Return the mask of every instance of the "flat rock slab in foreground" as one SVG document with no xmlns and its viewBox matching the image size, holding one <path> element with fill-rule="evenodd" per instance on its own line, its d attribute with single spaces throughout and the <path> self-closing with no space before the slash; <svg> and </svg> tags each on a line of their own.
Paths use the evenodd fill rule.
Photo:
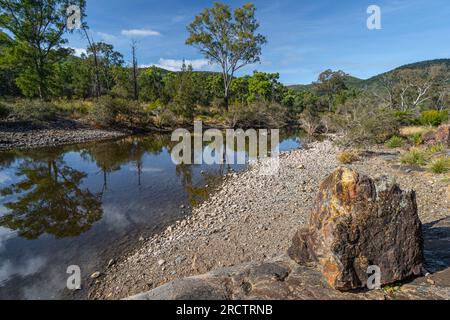
<svg viewBox="0 0 450 320">
<path fill-rule="evenodd" d="M 422 227 L 417 210 L 416 197 L 413 191 L 404 192 L 394 183 L 385 178 L 375 180 L 346 168 L 338 168 L 321 185 L 313 210 L 309 227 L 299 231 L 294 238 L 289 253 L 290 257 L 302 265 L 314 262 L 332 287 L 339 290 L 352 290 L 366 287 L 369 266 L 379 267 L 382 285 L 390 284 L 422 274 L 424 259 Z"/>
<path fill-rule="evenodd" d="M 390 297 L 381 290 L 354 293 L 337 291 L 331 288 L 320 272 L 310 267 L 301 266 L 286 256 L 281 257 L 261 264 L 245 264 L 240 266 L 218 270 L 204 275 L 179 280 L 172 282 L 148 292 L 129 298 L 131 300 L 362 300 L 409 299 L 450 299 L 450 270 L 433 275 L 434 285 L 430 285 L 424 277 L 406 286 Z"/>
</svg>

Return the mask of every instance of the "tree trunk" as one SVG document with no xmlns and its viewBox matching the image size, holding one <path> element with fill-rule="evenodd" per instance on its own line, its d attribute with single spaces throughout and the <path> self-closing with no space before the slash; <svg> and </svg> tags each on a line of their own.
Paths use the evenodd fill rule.
<svg viewBox="0 0 450 320">
<path fill-rule="evenodd" d="M 225 111 L 226 110 L 228 113 L 229 109 L 229 97 L 227 93 L 224 98 Z"/>
<path fill-rule="evenodd" d="M 138 65 L 136 55 L 136 44 L 137 43 L 133 42 L 132 47 L 133 65 L 133 75 L 134 93 L 134 100 L 138 101 L 138 85 L 137 81 Z"/>
</svg>

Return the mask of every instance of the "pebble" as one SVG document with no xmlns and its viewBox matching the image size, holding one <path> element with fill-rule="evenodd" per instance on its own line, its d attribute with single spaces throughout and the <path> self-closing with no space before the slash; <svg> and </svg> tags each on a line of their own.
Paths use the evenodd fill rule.
<svg viewBox="0 0 450 320">
<path fill-rule="evenodd" d="M 165 260 L 161 259 L 159 261 L 158 259 L 158 264 L 159 266 L 163 266 L 166 262 Z"/>
</svg>

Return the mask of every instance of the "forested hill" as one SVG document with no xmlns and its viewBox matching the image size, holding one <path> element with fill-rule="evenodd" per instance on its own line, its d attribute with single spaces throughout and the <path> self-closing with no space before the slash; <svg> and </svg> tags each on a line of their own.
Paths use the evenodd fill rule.
<svg viewBox="0 0 450 320">
<path fill-rule="evenodd" d="M 392 74 L 398 71 L 408 69 L 420 70 L 424 70 L 429 68 L 433 66 L 445 66 L 449 73 L 449 79 L 450 77 L 450 59 L 437 59 L 433 60 L 428 60 L 405 65 L 392 70 L 385 73 L 380 74 L 365 80 L 354 77 L 350 75 L 346 76 L 345 82 L 348 88 L 362 89 L 367 88 L 375 88 L 379 86 L 381 82 L 383 76 Z M 301 91 L 307 90 L 311 88 L 313 84 L 307 85 L 292 85 L 288 87 L 294 89 Z"/>
</svg>

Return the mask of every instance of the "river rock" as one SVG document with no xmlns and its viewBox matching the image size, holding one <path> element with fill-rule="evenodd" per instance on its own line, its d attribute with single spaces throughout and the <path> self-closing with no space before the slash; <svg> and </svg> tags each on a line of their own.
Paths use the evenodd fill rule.
<svg viewBox="0 0 450 320">
<path fill-rule="evenodd" d="M 381 271 L 381 284 L 384 285 L 403 280 L 414 275 L 419 275 L 423 269 L 424 258 L 422 228 L 418 215 L 415 191 L 403 192 L 397 184 L 385 178 L 375 180 L 346 168 L 339 168 L 334 172 L 321 184 L 312 214 L 309 227 L 298 231 L 288 252 L 291 258 L 301 265 L 315 263 L 331 287 L 343 291 L 365 287 L 368 276 L 367 271 L 369 266 L 378 266 Z"/>
<path fill-rule="evenodd" d="M 263 262 L 252 262 L 228 268 L 219 269 L 206 274 L 188 278 L 179 279 L 147 292 L 128 298 L 128 300 L 257 300 L 382 300 L 390 299 L 413 300 L 450 300 L 450 292 L 447 288 L 450 284 L 449 270 L 434 275 L 435 285 L 431 285 L 421 278 L 401 288 L 391 296 L 386 294 L 381 290 L 375 290 L 363 292 L 356 294 L 352 292 L 344 292 L 333 289 L 323 278 L 321 272 L 314 268 L 299 265 L 285 254 Z"/>
</svg>

